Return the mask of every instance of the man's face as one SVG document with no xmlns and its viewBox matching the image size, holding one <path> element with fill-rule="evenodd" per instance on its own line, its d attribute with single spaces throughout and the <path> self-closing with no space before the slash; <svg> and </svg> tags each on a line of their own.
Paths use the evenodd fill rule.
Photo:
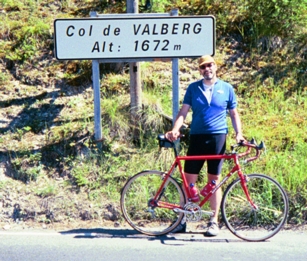
<svg viewBox="0 0 307 261">
<path fill-rule="evenodd" d="M 203 64 L 199 67 L 201 75 L 203 76 L 205 80 L 211 80 L 216 76 L 216 72 L 217 68 L 215 63 L 211 62 L 212 63 L 207 63 Z"/>
</svg>

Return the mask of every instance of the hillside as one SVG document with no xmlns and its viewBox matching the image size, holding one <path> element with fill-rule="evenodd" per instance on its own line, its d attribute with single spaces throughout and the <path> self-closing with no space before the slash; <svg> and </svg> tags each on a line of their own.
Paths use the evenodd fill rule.
<svg viewBox="0 0 307 261">
<path fill-rule="evenodd" d="M 53 51 L 53 19 L 62 17 L 85 17 L 95 7 L 92 1 L 77 5 L 78 1 L 48 1 L 35 5 L 33 1 L 16 3 L 2 0 L 1 13 L 5 26 L 1 29 L 0 92 L 0 227 L 6 229 L 40 227 L 48 228 L 114 226 L 126 226 L 119 211 L 119 191 L 127 178 L 143 169 L 165 167 L 157 159 L 170 160 L 170 153 L 164 152 L 159 156 L 155 135 L 168 130 L 170 126 L 160 113 L 171 116 L 171 64 L 167 62 L 142 63 L 143 108 L 138 126 L 133 126 L 130 121 L 129 69 L 127 64 L 101 64 L 101 90 L 103 137 L 102 150 L 98 149 L 94 136 L 94 126 L 93 93 L 91 79 L 91 63 L 87 61 L 56 61 Z M 307 180 L 304 169 L 307 164 L 306 114 L 307 104 L 306 51 L 303 40 L 297 44 L 280 37 L 264 38 L 258 41 L 257 49 L 250 47 L 239 33 L 218 33 L 216 56 L 219 68 L 218 76 L 231 83 L 238 94 L 245 136 L 266 142 L 268 150 L 258 163 L 246 167 L 246 171 L 267 173 L 277 179 L 286 189 L 290 196 L 291 206 L 289 225 L 299 225 L 307 222 Z M 180 78 L 181 96 L 189 83 L 199 78 L 196 60 L 180 59 Z M 120 2 L 112 7 L 105 2 L 95 10 L 107 13 L 119 10 Z M 137 142 L 131 134 L 136 130 L 139 135 Z M 27 15 L 32 9 L 36 10 L 30 19 Z M 18 23 L 18 19 L 25 22 L 25 27 Z M 231 131 L 229 144 L 233 143 Z"/>
</svg>

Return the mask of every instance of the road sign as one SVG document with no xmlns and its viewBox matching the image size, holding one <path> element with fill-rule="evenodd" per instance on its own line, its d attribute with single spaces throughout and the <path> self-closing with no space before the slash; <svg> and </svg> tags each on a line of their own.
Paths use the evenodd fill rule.
<svg viewBox="0 0 307 261">
<path fill-rule="evenodd" d="M 215 51 L 215 18 L 212 16 L 184 16 L 180 17 L 164 16 L 159 17 L 149 17 L 97 18 L 75 19 L 57 19 L 54 21 L 55 37 L 55 55 L 57 59 L 62 60 L 87 59 L 85 60 L 102 59 L 115 59 L 124 58 L 129 59 L 138 58 L 165 58 L 198 57 L 205 54 L 214 55 Z"/>
</svg>

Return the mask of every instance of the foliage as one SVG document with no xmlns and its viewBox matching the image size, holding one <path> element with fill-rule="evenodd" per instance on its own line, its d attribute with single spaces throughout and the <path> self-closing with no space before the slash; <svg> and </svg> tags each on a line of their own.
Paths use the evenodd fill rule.
<svg viewBox="0 0 307 261">
<path fill-rule="evenodd" d="M 2 43 L 5 47 L 10 47 L 0 51 L 5 53 L 6 58 L 10 60 L 24 62 L 29 59 L 40 56 L 49 44 L 48 39 L 51 39 L 49 20 L 36 13 L 40 5 L 37 1 L 9 1 L 2 0 L 3 8 L 8 12 L 3 14 L 4 18 L 3 25 L 0 33 L 6 37 L 6 43 Z"/>
<path fill-rule="evenodd" d="M 64 188 L 77 193 L 85 191 L 90 201 L 105 199 L 118 202 L 120 189 L 128 177 L 144 169 L 166 169 L 173 156 L 169 151 L 158 152 L 156 134 L 170 129 L 171 122 L 161 115 L 172 115 L 171 94 L 171 77 L 169 63 L 141 63 L 143 95 L 143 107 L 134 123 L 130 117 L 129 76 L 126 63 L 118 71 L 103 66 L 101 78 L 101 103 L 103 140 L 98 143 L 93 140 L 93 111 L 91 81 L 91 65 L 89 61 L 56 61 L 53 56 L 53 19 L 61 18 L 88 17 L 91 10 L 102 14 L 126 12 L 126 1 L 109 1 L 97 0 L 79 1 L 73 0 L 53 1 L 49 0 L 43 1 L 30 0 L 26 1 L 0 0 L 2 10 L 0 22 L 0 51 L 1 65 L 0 78 L 1 92 L 4 96 L 0 101 L 3 119 L 0 123 L 9 127 L 1 127 L 0 157 L 5 156 L 5 161 L 12 169 L 5 175 L 27 184 L 47 182 L 34 192 L 39 197 L 46 198 L 54 196 Z M 164 13 L 178 7 L 180 15 L 212 15 L 216 16 L 217 36 L 217 47 L 216 58 L 220 61 L 219 68 L 220 78 L 232 82 L 238 95 L 240 113 L 246 138 L 255 137 L 257 141 L 264 140 L 267 146 L 267 151 L 260 160 L 244 167 L 246 173 L 263 172 L 277 179 L 288 192 L 291 203 L 290 221 L 302 224 L 307 219 L 306 200 L 307 179 L 305 174 L 307 143 L 305 130 L 307 102 L 307 63 L 306 34 L 307 10 L 306 0 L 289 1 L 285 0 L 240 0 L 236 1 L 214 0 L 151 0 L 149 6 L 148 1 L 140 0 L 140 13 Z M 183 89 L 198 75 L 194 60 L 182 59 L 180 67 L 180 78 Z M 65 180 L 60 187 L 52 182 L 48 184 L 49 179 Z M 233 142 L 234 132 L 230 129 L 228 145 Z M 14 85 L 15 80 L 26 84 L 19 88 Z"/>
<path fill-rule="evenodd" d="M 291 39 L 294 36 L 302 33 L 302 28 L 306 27 L 307 19 L 306 20 L 307 12 L 306 0 L 291 1 L 285 0 L 262 0 L 258 1 L 252 0 L 224 1 L 218 0 L 196 0 L 192 1 L 180 1 L 179 6 L 181 13 L 185 15 L 191 14 L 204 15 L 212 15 L 216 17 L 218 38 L 226 34 L 235 34 L 240 35 L 245 42 L 255 47 L 258 45 L 260 40 L 267 37 L 270 42 L 272 37 L 278 37 Z M 273 43 L 268 43 L 268 46 Z"/>
</svg>

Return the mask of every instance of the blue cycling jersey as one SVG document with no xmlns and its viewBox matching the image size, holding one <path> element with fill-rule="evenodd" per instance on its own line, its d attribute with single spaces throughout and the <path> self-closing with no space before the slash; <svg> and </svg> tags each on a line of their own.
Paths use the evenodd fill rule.
<svg viewBox="0 0 307 261">
<path fill-rule="evenodd" d="M 204 92 L 202 80 L 191 83 L 188 87 L 183 100 L 183 104 L 187 104 L 190 105 L 193 113 L 190 134 L 228 134 L 228 128 L 226 118 L 227 110 L 236 108 L 237 102 L 233 87 L 228 83 L 218 79 L 215 83 L 212 89 L 212 96 L 210 104 L 204 94 Z"/>
</svg>

